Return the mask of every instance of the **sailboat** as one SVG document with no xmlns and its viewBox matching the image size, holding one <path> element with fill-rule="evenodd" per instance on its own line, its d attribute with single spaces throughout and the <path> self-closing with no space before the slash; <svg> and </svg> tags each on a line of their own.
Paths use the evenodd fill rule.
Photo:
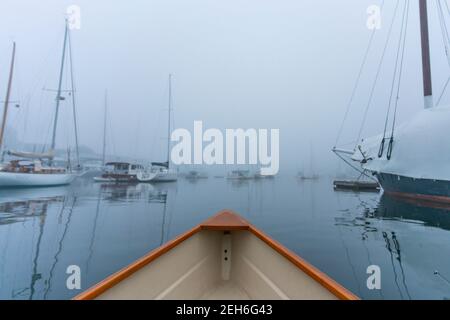
<svg viewBox="0 0 450 320">
<path fill-rule="evenodd" d="M 433 101 L 432 83 L 427 0 L 418 0 L 419 6 L 421 41 L 423 85 L 424 95 L 424 109 L 417 114 L 409 121 L 400 126 L 395 126 L 395 108 L 392 125 L 392 131 L 370 138 L 359 141 L 353 150 L 347 150 L 335 147 L 334 152 L 341 156 L 347 155 L 359 165 L 361 169 L 375 176 L 383 188 L 385 193 L 406 198 L 450 203 L 450 151 L 443 141 L 448 135 L 450 124 L 450 107 L 435 105 Z M 400 44 L 403 40 L 403 47 L 399 44 L 397 57 L 400 57 L 397 78 L 400 83 L 401 77 L 403 54 L 405 44 L 409 5 L 409 0 L 405 5 L 404 21 L 400 38 Z M 441 4 L 438 0 L 436 3 L 443 33 L 447 58 L 450 66 L 448 31 L 444 33 L 447 29 Z M 397 103 L 400 84 L 397 88 L 397 99 L 392 100 Z"/>
<path fill-rule="evenodd" d="M 95 182 L 138 182 L 137 177 L 137 173 L 143 170 L 144 166 L 140 164 L 136 163 L 124 162 L 106 162 L 106 135 L 108 107 L 108 97 L 107 92 L 105 92 L 104 113 L 103 141 L 102 158 L 102 172 L 101 176 L 95 177 L 93 178 Z"/>
<path fill-rule="evenodd" d="M 66 55 L 66 50 L 68 46 L 70 50 L 70 37 L 68 27 L 66 21 L 60 72 L 59 75 L 59 83 L 56 98 L 56 110 L 53 125 L 53 132 L 51 146 L 47 152 L 40 153 L 17 151 L 2 151 L 2 158 L 5 153 L 15 158 L 7 163 L 3 164 L 0 170 L 0 187 L 26 187 L 49 186 L 63 185 L 70 184 L 77 176 L 76 172 L 72 171 L 70 164 L 66 167 L 56 166 L 54 161 L 55 153 L 56 135 L 60 102 L 65 98 L 61 96 L 62 90 L 62 85 Z M 0 148 L 2 148 L 3 138 L 7 121 L 8 107 L 13 75 L 16 44 L 14 42 L 10 72 L 4 108 L 2 124 L 0 136 Z M 75 125 L 75 136 L 77 136 L 75 107 L 73 75 L 71 76 L 73 109 Z M 77 144 L 77 156 L 79 164 L 78 151 L 78 141 Z M 72 63 L 72 57 L 70 51 L 70 63 Z"/>
<path fill-rule="evenodd" d="M 319 179 L 319 175 L 314 172 L 313 163 L 314 163 L 313 158 L 313 150 L 312 143 L 310 143 L 310 172 L 309 174 L 305 174 L 304 170 L 299 172 L 297 176 L 298 179 L 303 180 L 317 180 Z"/>
<path fill-rule="evenodd" d="M 171 125 L 171 118 L 172 96 L 172 76 L 170 73 L 169 78 L 169 90 L 168 113 L 168 129 L 167 152 L 167 162 L 152 162 L 150 168 L 146 170 L 142 170 L 137 173 L 137 180 L 140 182 L 170 182 L 177 181 L 178 177 L 178 171 L 170 167 L 170 147 Z"/>
</svg>

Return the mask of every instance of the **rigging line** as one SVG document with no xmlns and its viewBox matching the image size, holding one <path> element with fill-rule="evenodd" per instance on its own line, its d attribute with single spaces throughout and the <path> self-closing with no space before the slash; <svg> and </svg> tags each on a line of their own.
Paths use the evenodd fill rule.
<svg viewBox="0 0 450 320">
<path fill-rule="evenodd" d="M 362 170 L 358 168 L 349 161 L 342 156 L 342 155 L 335 151 L 333 151 L 341 160 L 355 170 L 362 175 L 363 175 L 372 180 L 378 183 L 378 181 L 374 178 L 365 173 L 366 170 Z"/>
<path fill-rule="evenodd" d="M 437 101 L 437 105 L 440 105 L 441 100 L 447 88 L 449 83 L 450 83 L 450 76 L 449 76 L 440 95 Z"/>
<path fill-rule="evenodd" d="M 362 62 L 359 69 L 355 83 L 353 87 L 351 95 L 349 101 L 347 105 L 346 111 L 337 136 L 334 147 L 336 147 L 342 134 L 342 132 L 352 104 L 355 97 L 358 86 L 365 66 L 366 64 L 369 53 L 372 46 L 373 40 L 377 29 L 375 28 L 374 28 L 370 37 L 369 42 L 364 54 Z M 384 0 L 383 0 L 381 6 L 381 10 L 383 9 L 385 2 Z"/>
<path fill-rule="evenodd" d="M 389 116 L 391 112 L 392 102 L 394 94 L 396 79 L 397 79 L 398 63 L 399 65 L 400 54 L 402 51 L 402 43 L 404 27 L 405 17 L 407 6 L 407 1 L 405 0 L 405 5 L 403 13 L 402 21 L 401 25 L 400 34 L 398 42 L 398 47 L 396 55 L 396 58 L 394 66 L 394 72 L 392 80 L 390 93 L 388 105 L 388 108 L 386 116 L 384 130 L 383 135 L 383 139 L 382 144 L 383 144 L 386 137 L 386 133 L 389 120 Z"/>
<path fill-rule="evenodd" d="M 449 51 L 448 43 L 450 42 L 450 38 L 447 26 L 445 22 L 445 19 L 441 3 L 439 0 L 437 3 L 436 9 L 437 8 L 440 25 L 442 36 L 443 43 L 445 51 L 445 53 L 447 57 L 447 61 L 449 65 L 450 66 Z"/>
<path fill-rule="evenodd" d="M 393 117 L 391 136 L 391 139 L 393 139 L 395 130 L 395 126 L 397 117 L 398 104 L 400 91 L 402 74 L 403 74 L 404 57 L 406 49 L 406 43 L 407 33 L 409 14 L 409 8 L 410 0 L 407 0 L 405 5 L 406 7 L 406 14 L 404 18 L 404 27 L 403 42 L 402 47 L 403 45 L 400 61 L 400 65 L 398 83 L 397 87 L 396 98 Z"/>
<path fill-rule="evenodd" d="M 397 1 L 397 2 L 392 19 L 388 32 L 387 38 L 386 41 L 380 60 L 371 91 L 369 97 L 368 103 L 367 103 L 361 126 L 356 141 L 359 142 L 365 123 L 367 116 L 368 110 L 371 104 L 373 97 L 376 85 L 377 84 L 382 65 L 387 51 L 387 49 L 392 32 L 400 1 L 398 0 Z"/>
<path fill-rule="evenodd" d="M 445 5 L 447 9 L 448 14 L 450 15 L 450 8 L 447 1 L 444 1 Z"/>
<path fill-rule="evenodd" d="M 439 18 L 442 36 L 443 43 L 445 51 L 445 53 L 447 57 L 447 62 L 450 68 L 450 64 L 449 49 L 448 44 L 450 41 L 450 39 L 447 27 L 445 23 L 445 19 L 444 14 L 441 3 L 442 2 L 438 1 L 437 9 Z M 439 105 L 444 94 L 450 81 L 450 76 L 447 80 L 439 97 L 436 105 Z M 445 4 L 450 15 L 450 10 L 446 1 L 444 1 Z"/>
</svg>

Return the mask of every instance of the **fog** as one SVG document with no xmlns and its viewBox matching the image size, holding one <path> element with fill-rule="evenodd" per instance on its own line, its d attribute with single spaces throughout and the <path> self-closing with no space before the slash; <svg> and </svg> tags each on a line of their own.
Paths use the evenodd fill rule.
<svg viewBox="0 0 450 320">
<path fill-rule="evenodd" d="M 173 128 L 192 129 L 194 120 L 201 120 L 206 128 L 273 128 L 280 129 L 280 172 L 292 172 L 310 167 L 312 160 L 317 173 L 334 174 L 342 168 L 332 150 L 372 31 L 367 28 L 367 8 L 374 4 L 381 5 L 381 0 L 229 0 L 225 1 L 197 0 L 82 0 L 78 1 L 52 0 L 1 0 L 0 5 L 0 100 L 4 100 L 9 69 L 12 40 L 17 42 L 17 58 L 11 99 L 20 102 L 20 108 L 11 108 L 6 139 L 7 147 L 14 147 L 13 139 L 31 143 L 49 143 L 49 130 L 54 111 L 55 93 L 42 88 L 56 89 L 61 55 L 66 7 L 75 4 L 81 8 L 81 29 L 71 31 L 80 143 L 100 154 L 102 149 L 105 89 L 109 100 L 107 146 L 107 154 L 139 159 L 159 161 L 165 158 L 164 146 L 167 133 L 168 74 L 173 73 Z M 406 121 L 423 107 L 418 2 L 411 1 L 404 67 L 399 101 L 398 122 Z M 382 12 L 381 29 L 376 33 L 372 49 L 340 141 L 342 145 L 356 140 L 396 2 L 387 0 Z M 387 108 L 404 1 L 400 0 L 400 6 L 392 37 L 363 132 L 364 137 L 382 132 Z M 438 97 L 449 74 L 435 4 L 430 2 L 429 10 L 434 94 Z M 74 143 L 70 99 L 62 103 L 57 143 L 60 149 Z M 63 86 L 69 90 L 69 78 L 67 73 Z M 447 102 L 450 97 L 444 94 L 443 103 Z"/>
</svg>

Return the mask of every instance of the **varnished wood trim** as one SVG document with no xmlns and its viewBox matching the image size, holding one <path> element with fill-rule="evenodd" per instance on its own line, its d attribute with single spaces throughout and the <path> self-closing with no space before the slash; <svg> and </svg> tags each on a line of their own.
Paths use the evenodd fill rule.
<svg viewBox="0 0 450 320">
<path fill-rule="evenodd" d="M 126 278 L 150 263 L 165 253 L 169 251 L 178 245 L 198 232 L 202 230 L 200 226 L 196 226 L 190 230 L 170 241 L 164 245 L 158 248 L 119 271 L 115 273 L 86 291 L 76 296 L 73 300 L 90 300 L 94 299 Z"/>
<path fill-rule="evenodd" d="M 247 221 L 232 211 L 230 210 L 223 210 L 209 219 L 200 224 L 200 227 L 204 230 L 218 230 L 216 231 L 224 230 L 228 231 L 239 230 L 249 230 L 250 225 Z"/>
</svg>

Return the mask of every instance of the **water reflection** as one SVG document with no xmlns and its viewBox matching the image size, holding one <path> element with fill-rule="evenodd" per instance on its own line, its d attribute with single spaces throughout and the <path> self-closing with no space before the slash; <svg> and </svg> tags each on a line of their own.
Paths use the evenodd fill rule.
<svg viewBox="0 0 450 320">
<path fill-rule="evenodd" d="M 421 258 L 419 253 L 415 258 L 416 251 L 413 246 L 423 246 L 423 239 L 418 236 L 416 237 L 408 225 L 414 228 L 433 227 L 442 230 L 450 230 L 450 207 L 434 203 L 412 201 L 383 194 L 376 206 L 361 198 L 357 206 L 358 210 L 341 210 L 339 215 L 335 218 L 335 226 L 347 228 L 353 232 L 357 231 L 367 256 L 368 265 L 380 263 L 380 252 L 376 253 L 375 257 L 371 257 L 372 253 L 376 252 L 375 243 L 380 237 L 383 241 L 383 246 L 387 253 L 388 259 L 382 258 L 383 264 L 390 267 L 391 273 L 388 277 L 391 286 L 397 291 L 397 296 L 388 290 L 383 290 L 379 292 L 382 298 L 386 292 L 391 298 L 408 299 L 413 299 L 409 286 L 410 283 L 417 285 L 417 279 L 408 279 L 409 272 L 405 272 L 405 253 L 403 249 L 406 245 L 409 264 L 414 258 L 416 264 L 414 266 L 408 265 L 408 269 L 418 269 L 427 268 L 427 276 L 431 278 L 434 269 L 428 265 L 444 265 L 445 272 L 448 273 L 448 260 L 437 256 L 425 262 L 426 257 Z M 348 262 L 354 272 L 353 261 L 361 259 L 352 254 L 349 249 L 349 245 L 344 243 Z M 449 293 L 450 286 L 446 287 L 449 283 L 440 282 L 440 288 Z M 365 287 L 359 286 L 358 290 L 363 297 L 367 295 Z M 436 232 L 431 232 L 429 236 L 433 237 Z M 359 198 L 359 194 L 353 193 L 355 197 Z M 402 244 L 402 240 L 410 240 Z M 423 293 L 415 292 L 416 296 Z M 431 282 L 437 282 L 435 277 Z M 441 297 L 446 298 L 447 294 Z M 441 278 L 447 279 L 443 275 Z M 439 277 L 442 274 L 438 272 Z"/>
<path fill-rule="evenodd" d="M 148 218 L 159 220 L 159 224 L 150 223 L 159 230 L 157 236 L 151 235 L 156 241 L 149 247 L 147 241 L 138 241 L 137 246 L 145 250 L 130 250 L 131 259 L 126 259 L 125 263 L 133 260 L 148 250 L 161 245 L 167 238 L 166 231 L 170 228 L 168 214 L 168 191 L 162 186 L 156 187 L 146 184 L 137 185 L 115 184 L 88 185 L 88 191 L 84 185 L 81 189 L 63 188 L 35 189 L 9 191 L 0 195 L 0 228 L 11 227 L 7 229 L 0 229 L 0 299 L 40 299 L 69 298 L 74 295 L 65 288 L 65 271 L 71 260 L 85 266 L 82 270 L 83 274 L 95 279 L 88 282 L 92 284 L 98 280 L 98 258 L 105 250 L 105 230 L 112 221 L 115 226 L 130 224 L 126 220 L 114 218 L 115 213 L 128 214 L 130 219 L 136 216 L 145 223 Z M 120 257 L 113 257 L 112 271 L 123 267 L 124 261 L 119 261 Z M 122 238 L 121 245 L 125 244 L 135 236 L 131 233 L 126 235 L 120 234 L 114 239 Z M 140 209 L 137 204 L 142 204 L 147 210 L 144 216 L 141 209 L 135 216 L 133 210 Z M 149 209 L 160 211 L 159 217 L 152 215 Z M 122 204 L 117 210 L 113 210 L 117 203 Z M 12 226 L 20 222 L 22 226 L 18 228 Z M 22 264 L 18 270 L 14 266 L 18 263 Z M 21 256 L 20 252 L 26 253 L 26 257 Z M 90 205 L 95 198 L 95 206 Z M 79 196 L 87 193 L 89 197 Z M 7 276 L 13 272 L 14 277 Z M 112 234 L 108 231 L 107 238 Z M 13 202 L 14 194 L 17 200 Z M 28 256 L 29 263 L 25 263 Z"/>
<path fill-rule="evenodd" d="M 363 298 L 378 299 L 444 298 L 450 296 L 450 285 L 441 279 L 449 278 L 450 262 L 446 255 L 450 248 L 450 213 L 448 208 L 427 206 L 376 194 L 344 192 L 335 193 L 330 180 L 300 181 L 290 178 L 233 181 L 225 179 L 201 179 L 194 183 L 184 179 L 175 184 L 94 184 L 88 179 L 79 181 L 71 187 L 3 191 L 0 195 L 0 299 L 68 299 L 80 292 L 66 289 L 67 265 L 79 265 L 82 271 L 82 285 L 85 289 L 225 207 L 235 210 L 270 235 L 330 275 Z M 366 267 L 373 264 L 382 268 L 382 290 L 369 291 L 366 287 Z M 439 271 L 439 276 L 434 274 L 435 269 Z"/>
<path fill-rule="evenodd" d="M 384 194 L 382 197 L 379 205 L 374 213 L 374 216 L 379 218 L 400 220 L 404 222 L 417 223 L 422 223 L 426 226 L 429 226 L 439 228 L 446 230 L 450 230 L 450 205 L 444 204 L 405 199 L 390 196 Z"/>
<path fill-rule="evenodd" d="M 49 203 L 54 202 L 60 202 L 64 201 L 64 197 L 54 197 L 52 198 L 47 198 L 32 200 L 27 200 L 12 202 L 8 202 L 0 203 L 0 225 L 4 225 L 13 223 L 22 222 L 27 218 L 45 216 Z"/>
</svg>

